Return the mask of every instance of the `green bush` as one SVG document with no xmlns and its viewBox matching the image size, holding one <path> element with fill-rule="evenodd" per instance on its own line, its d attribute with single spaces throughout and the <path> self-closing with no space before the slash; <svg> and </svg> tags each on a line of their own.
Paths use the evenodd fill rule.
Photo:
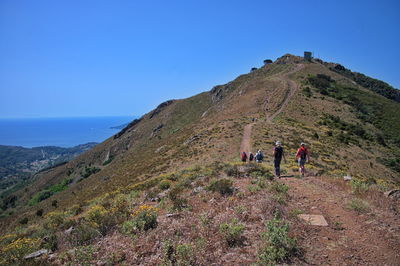
<svg viewBox="0 0 400 266">
<path fill-rule="evenodd" d="M 141 207 L 132 214 L 133 220 L 132 218 L 133 226 L 135 232 L 142 231 L 146 231 L 150 229 L 156 228 L 158 223 L 157 220 L 157 209 L 151 206 L 147 205 L 142 205 Z"/>
<path fill-rule="evenodd" d="M 353 193 L 359 195 L 369 190 L 369 184 L 363 181 L 364 180 L 356 179 L 355 178 L 350 181 L 350 185 Z"/>
<path fill-rule="evenodd" d="M 259 251 L 259 256 L 258 254 L 260 264 L 265 265 L 274 265 L 277 263 L 281 263 L 287 260 L 292 256 L 296 254 L 298 250 L 296 240 L 288 236 L 289 228 L 288 224 L 282 222 L 276 215 L 274 218 L 266 223 L 266 231 L 261 234 L 261 236 L 264 241 L 264 246 Z"/>
<path fill-rule="evenodd" d="M 123 222 L 120 228 L 121 233 L 125 234 L 126 235 L 131 236 L 135 235 L 135 234 L 137 230 L 136 224 L 135 222 L 131 220 L 126 220 L 128 221 Z"/>
<path fill-rule="evenodd" d="M 320 93 L 324 95 L 329 95 L 328 89 L 334 81 L 334 80 L 331 79 L 331 77 L 323 74 L 317 74 L 316 76 L 312 76 L 308 77 L 308 80 L 311 85 L 319 90 Z"/>
<path fill-rule="evenodd" d="M 104 161 L 102 165 L 104 166 L 110 163 L 111 163 L 114 158 L 111 156 L 106 160 Z"/>
<path fill-rule="evenodd" d="M 25 225 L 28 223 L 29 219 L 26 217 L 20 220 L 19 221 L 20 224 Z"/>
<path fill-rule="evenodd" d="M 87 178 L 93 174 L 94 174 L 100 171 L 101 169 L 97 167 L 85 167 L 84 171 L 81 174 L 83 178 Z"/>
<path fill-rule="evenodd" d="M 30 199 L 29 204 L 29 205 L 33 206 L 42 201 L 50 197 L 55 194 L 64 190 L 68 188 L 68 185 L 74 180 L 71 178 L 67 178 L 58 184 L 53 185 L 46 189 L 37 193 Z"/>
<path fill-rule="evenodd" d="M 40 217 L 42 217 L 44 211 L 42 210 L 44 209 L 40 209 L 36 211 L 36 215 Z"/>
<path fill-rule="evenodd" d="M 171 184 L 172 183 L 168 180 L 162 180 L 159 185 L 159 187 L 161 190 L 165 190 L 170 188 Z"/>
<path fill-rule="evenodd" d="M 52 211 L 54 212 L 47 213 L 45 216 L 44 228 L 53 230 L 57 229 L 62 225 L 64 224 L 68 214 L 62 211 Z"/>
<path fill-rule="evenodd" d="M 231 195 L 233 192 L 233 186 L 232 188 L 233 183 L 232 180 L 226 179 L 219 179 L 211 182 L 211 184 L 206 188 L 209 190 L 214 192 L 218 192 L 222 195 Z"/>
<path fill-rule="evenodd" d="M 285 203 L 288 197 L 288 192 L 289 188 L 286 184 L 275 181 L 274 183 L 273 181 L 269 187 L 269 189 L 274 195 L 274 199 L 279 202 L 277 203 L 283 204 Z"/>
<path fill-rule="evenodd" d="M 236 246 L 241 244 L 243 240 L 244 225 L 239 223 L 237 219 L 232 219 L 230 223 L 224 223 L 219 226 L 219 230 L 223 235 L 225 239 L 230 247 Z"/>
<path fill-rule="evenodd" d="M 172 209 L 175 210 L 181 210 L 187 207 L 188 205 L 188 204 L 187 200 L 181 197 L 180 194 L 183 190 L 183 187 L 181 186 L 175 186 L 175 187 L 171 189 L 168 195 L 168 196 L 172 203 L 173 204 Z"/>
<path fill-rule="evenodd" d="M 83 222 L 78 225 L 75 228 L 68 237 L 68 240 L 71 244 L 81 246 L 79 245 L 84 245 L 89 243 L 94 239 L 98 237 L 101 237 L 102 235 L 96 227 L 91 224 L 86 222 Z"/>
<path fill-rule="evenodd" d="M 259 164 L 252 164 L 248 167 L 247 171 L 251 177 L 258 178 L 266 178 L 270 180 L 273 180 L 273 176 L 270 171 L 261 165 Z"/>
<path fill-rule="evenodd" d="M 180 244 L 176 246 L 176 261 L 177 265 L 183 265 L 187 266 L 194 265 L 195 262 L 193 249 L 191 245 L 189 244 Z"/>
<path fill-rule="evenodd" d="M 303 90 L 303 94 L 307 97 L 310 98 L 312 96 L 312 92 L 310 88 L 311 87 L 306 86 L 308 87 L 304 87 L 302 90 Z"/>
<path fill-rule="evenodd" d="M 348 208 L 355 211 L 359 213 L 364 213 L 368 211 L 369 209 L 369 207 L 367 203 L 360 199 L 356 199 L 358 198 L 354 199 L 353 199 L 348 202 Z"/>
<path fill-rule="evenodd" d="M 237 177 L 241 174 L 240 173 L 238 169 L 237 165 L 228 165 L 224 170 L 224 171 L 227 175 L 228 176 L 233 177 Z"/>
<path fill-rule="evenodd" d="M 377 158 L 377 161 L 390 168 L 394 171 L 400 173 L 400 158 Z"/>
</svg>

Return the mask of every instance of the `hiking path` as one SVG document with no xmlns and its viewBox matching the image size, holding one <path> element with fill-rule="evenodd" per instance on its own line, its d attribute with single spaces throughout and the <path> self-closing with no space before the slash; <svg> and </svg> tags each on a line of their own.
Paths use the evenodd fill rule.
<svg viewBox="0 0 400 266">
<path fill-rule="evenodd" d="M 400 259 L 400 237 L 399 218 L 393 213 L 384 208 L 384 203 L 379 206 L 370 205 L 366 211 L 358 212 L 348 206 L 356 198 L 346 187 L 344 182 L 329 182 L 330 177 L 322 177 L 311 176 L 300 179 L 296 178 L 284 178 L 279 181 L 289 186 L 289 197 L 288 208 L 305 214 L 322 215 L 326 220 L 329 226 L 320 226 L 310 225 L 301 219 L 294 230 L 298 233 L 297 237 L 300 242 L 300 246 L 305 249 L 305 262 L 309 264 L 342 265 L 399 265 Z"/>
<path fill-rule="evenodd" d="M 290 75 L 302 69 L 305 66 L 302 64 L 296 64 L 294 68 L 288 72 L 284 73 L 280 73 L 277 75 L 273 77 L 273 78 L 284 82 L 288 92 L 283 101 L 279 106 L 278 110 L 271 114 L 268 113 L 268 98 L 266 99 L 264 104 L 264 108 L 266 115 L 266 120 L 267 122 L 271 122 L 278 114 L 280 114 L 287 105 L 299 87 L 297 83 L 289 78 Z"/>
</svg>

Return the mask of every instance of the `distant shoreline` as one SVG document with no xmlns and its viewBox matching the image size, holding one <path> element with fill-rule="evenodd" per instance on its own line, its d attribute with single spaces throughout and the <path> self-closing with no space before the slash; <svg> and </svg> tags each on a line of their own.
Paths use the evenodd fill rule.
<svg viewBox="0 0 400 266">
<path fill-rule="evenodd" d="M 54 147 L 71 148 L 86 143 L 94 142 L 99 143 L 104 141 L 118 132 L 122 128 L 118 128 L 134 120 L 136 116 L 110 116 L 108 117 L 79 117 L 57 118 L 0 118 L 0 145 L 22 147 L 26 148 L 43 147 Z"/>
</svg>

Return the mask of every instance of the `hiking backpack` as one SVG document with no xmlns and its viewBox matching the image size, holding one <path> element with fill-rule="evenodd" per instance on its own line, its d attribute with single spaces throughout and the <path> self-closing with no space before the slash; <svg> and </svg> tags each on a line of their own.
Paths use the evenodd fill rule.
<svg viewBox="0 0 400 266">
<path fill-rule="evenodd" d="M 306 158 L 307 153 L 307 149 L 301 149 L 300 152 L 300 158 L 303 160 L 307 159 Z"/>
</svg>

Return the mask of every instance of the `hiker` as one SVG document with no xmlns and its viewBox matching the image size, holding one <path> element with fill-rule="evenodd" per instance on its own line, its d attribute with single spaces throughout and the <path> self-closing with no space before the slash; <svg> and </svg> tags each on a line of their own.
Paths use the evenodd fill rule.
<svg viewBox="0 0 400 266">
<path fill-rule="evenodd" d="M 286 164 L 286 159 L 284 154 L 284 150 L 280 141 L 276 141 L 275 146 L 273 150 L 274 162 L 275 173 L 275 177 L 281 178 L 280 177 L 280 165 L 282 158 L 282 156 Z"/>
<path fill-rule="evenodd" d="M 254 160 L 254 156 L 252 152 L 249 152 L 249 162 L 252 162 Z"/>
<path fill-rule="evenodd" d="M 258 150 L 255 156 L 256 162 L 258 163 L 262 163 L 264 156 L 261 150 Z"/>
<path fill-rule="evenodd" d="M 241 154 L 241 160 L 242 162 L 246 162 L 247 160 L 247 154 L 243 151 Z"/>
<path fill-rule="evenodd" d="M 298 163 L 299 169 L 299 171 L 303 177 L 305 174 L 305 163 L 310 161 L 309 156 L 309 154 L 307 148 L 305 147 L 306 145 L 303 141 L 300 145 L 300 147 L 297 151 L 296 155 L 296 159 Z"/>
</svg>

